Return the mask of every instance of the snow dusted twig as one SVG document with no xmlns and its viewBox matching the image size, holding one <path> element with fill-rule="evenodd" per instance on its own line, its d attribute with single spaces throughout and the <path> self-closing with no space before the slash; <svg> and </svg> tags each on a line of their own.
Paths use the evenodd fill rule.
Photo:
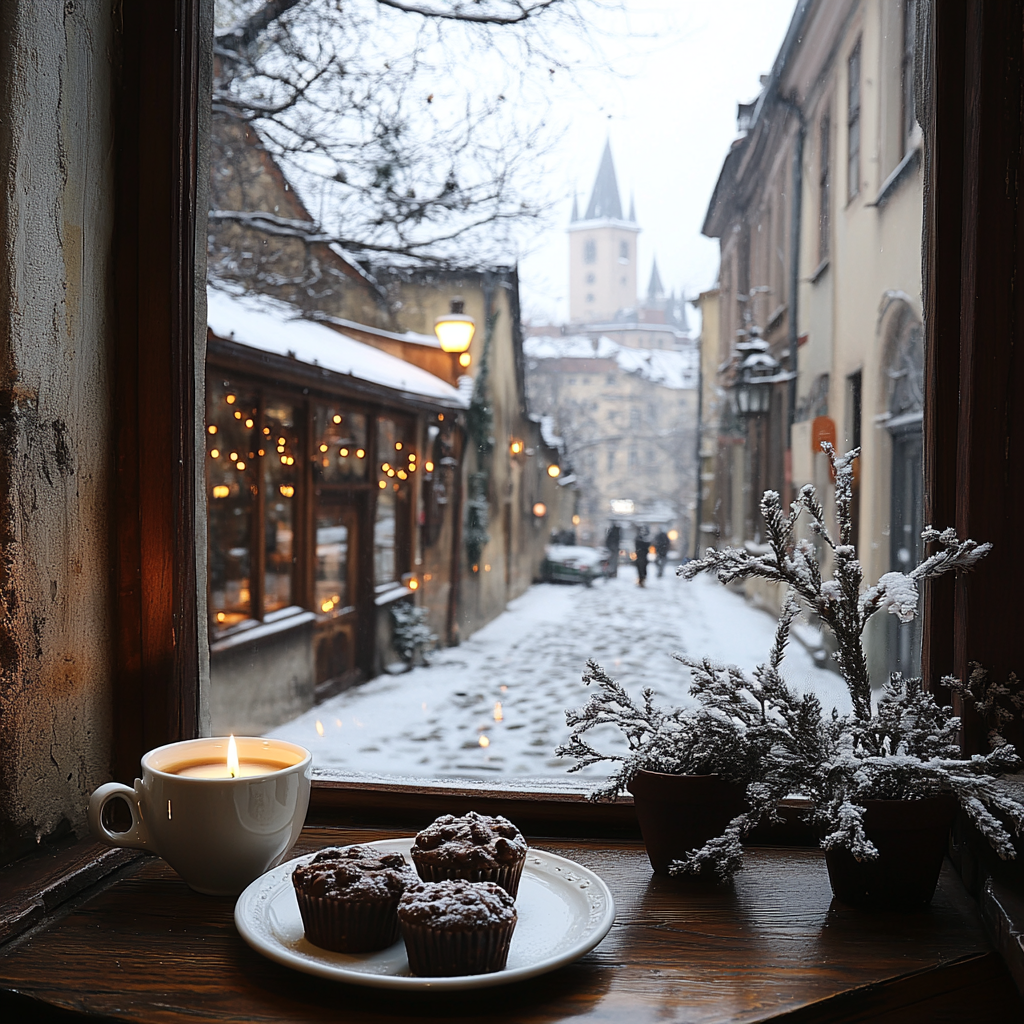
<svg viewBox="0 0 1024 1024">
<path fill-rule="evenodd" d="M 855 715 L 866 722 L 871 716 L 871 687 L 862 638 L 869 617 L 884 609 L 906 623 L 915 617 L 918 600 L 917 582 L 953 571 L 970 571 L 992 546 L 969 540 L 960 541 L 950 528 L 941 532 L 928 527 L 922 535 L 925 541 L 942 547 L 907 574 L 890 572 L 862 593 L 863 569 L 851 541 L 853 464 L 859 448 L 839 456 L 828 442 L 821 444 L 835 471 L 835 494 L 838 540 L 834 540 L 827 529 L 823 508 L 812 485 L 805 486 L 786 514 L 776 491 L 765 491 L 760 508 L 766 525 L 769 552 L 757 555 L 740 548 L 708 549 L 703 559 L 691 561 L 677 571 L 688 580 L 703 572 L 712 572 L 723 584 L 754 577 L 785 584 L 813 609 L 837 640 L 836 661 L 849 690 Z M 812 545 L 793 536 L 800 513 L 808 514 L 811 531 L 821 537 L 834 553 L 833 579 L 822 581 L 820 562 Z"/>
</svg>

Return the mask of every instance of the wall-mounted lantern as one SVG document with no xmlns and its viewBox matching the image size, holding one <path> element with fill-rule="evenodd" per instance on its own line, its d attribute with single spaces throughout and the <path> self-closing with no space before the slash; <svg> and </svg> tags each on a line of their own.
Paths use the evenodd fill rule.
<svg viewBox="0 0 1024 1024">
<path fill-rule="evenodd" d="M 450 303 L 450 313 L 435 320 L 434 331 L 444 352 L 459 355 L 459 365 L 465 368 L 470 365 L 471 359 L 468 350 L 475 333 L 475 319 L 464 312 L 464 301 L 460 298 L 453 298 Z"/>
</svg>

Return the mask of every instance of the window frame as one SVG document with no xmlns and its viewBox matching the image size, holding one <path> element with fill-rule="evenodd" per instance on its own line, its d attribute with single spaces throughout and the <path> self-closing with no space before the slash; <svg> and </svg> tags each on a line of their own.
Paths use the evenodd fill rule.
<svg viewBox="0 0 1024 1024">
<path fill-rule="evenodd" d="M 199 734 L 199 682 L 203 669 L 196 590 L 198 461 L 206 444 L 199 425 L 195 335 L 203 333 L 204 240 L 201 159 L 209 83 L 209 0 L 179 0 L 166 4 L 126 5 L 122 13 L 122 66 L 116 96 L 119 199 L 113 242 L 118 264 L 118 352 L 115 387 L 124 427 L 116 456 L 117 530 L 115 672 L 112 758 L 116 779 L 133 779 L 142 753 L 157 745 Z M 1024 368 L 991 340 L 1015 336 L 1018 300 L 1012 283 L 1024 255 L 1016 246 L 1016 192 L 1001 187 L 1008 159 L 1021 166 L 1020 103 L 1024 87 L 1011 73 L 1024 31 L 1013 20 L 1018 3 L 1004 5 L 931 5 L 924 58 L 929 70 L 922 122 L 926 127 L 924 239 L 926 332 L 925 487 L 927 519 L 994 542 L 1002 553 L 962 580 L 941 580 L 926 588 L 923 661 L 927 679 L 979 659 L 1004 674 L 1022 647 L 1001 590 L 1023 575 L 1024 553 L 1004 512 L 1018 499 L 1021 475 L 1005 472 L 1021 448 L 995 443 L 1005 437 L 998 412 L 1023 385 Z M 568 802 L 595 832 L 622 812 L 619 804 L 589 804 L 581 794 L 556 800 L 561 816 Z M 984 741 L 969 713 L 964 720 L 967 749 Z M 330 782 L 314 784 L 314 806 L 329 802 Z M 359 784 L 353 792 L 376 799 L 388 787 Z M 1024 427 L 1020 416 L 1011 424 L 1015 446 Z"/>
<path fill-rule="evenodd" d="M 847 203 L 852 202 L 861 192 L 860 178 L 861 174 L 862 126 L 861 116 L 863 101 L 862 48 L 862 37 L 858 37 L 850 51 L 846 61 L 847 85 Z M 854 147 L 854 137 L 857 143 Z"/>
</svg>

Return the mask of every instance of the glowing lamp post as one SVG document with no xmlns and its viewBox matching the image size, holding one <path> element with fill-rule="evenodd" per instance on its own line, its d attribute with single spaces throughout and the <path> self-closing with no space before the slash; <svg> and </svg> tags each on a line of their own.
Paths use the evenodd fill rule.
<svg viewBox="0 0 1024 1024">
<path fill-rule="evenodd" d="M 468 368 L 472 359 L 468 351 L 475 332 L 475 320 L 464 312 L 464 301 L 460 298 L 452 298 L 450 305 L 450 311 L 447 315 L 436 318 L 434 330 L 443 351 L 458 356 L 458 362 L 461 367 Z"/>
</svg>

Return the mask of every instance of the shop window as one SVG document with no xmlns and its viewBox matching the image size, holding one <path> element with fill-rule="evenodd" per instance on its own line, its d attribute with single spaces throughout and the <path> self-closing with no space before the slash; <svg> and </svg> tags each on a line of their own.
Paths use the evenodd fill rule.
<svg viewBox="0 0 1024 1024">
<path fill-rule="evenodd" d="M 406 559 L 408 515 L 411 489 L 415 473 L 421 470 L 411 442 L 412 428 L 410 424 L 387 417 L 380 417 L 377 422 L 377 497 L 374 521 L 374 575 L 376 587 L 396 582 L 403 569 Z"/>
<path fill-rule="evenodd" d="M 316 522 L 316 556 L 315 607 L 325 614 L 349 608 L 353 602 L 349 581 L 350 559 L 352 548 L 351 525 L 351 514 L 340 508 L 328 506 L 318 510 Z"/>
<path fill-rule="evenodd" d="M 209 608 L 214 631 L 222 631 L 254 617 L 252 586 L 252 537 L 257 479 L 256 435 L 257 397 L 225 383 L 218 387 L 210 385 L 207 430 L 207 470 L 210 543 L 208 570 L 210 584 Z"/>
<path fill-rule="evenodd" d="M 294 588 L 296 497 L 301 466 L 300 442 L 295 405 L 272 400 L 265 407 L 263 432 L 269 446 L 265 460 L 264 543 L 265 560 L 264 575 L 264 612 L 269 613 L 294 604 Z"/>
<path fill-rule="evenodd" d="M 366 416 L 339 405 L 317 405 L 314 409 L 312 461 L 315 479 L 326 484 L 361 482 L 367 480 L 368 466 L 371 461 L 367 455 Z"/>
</svg>

